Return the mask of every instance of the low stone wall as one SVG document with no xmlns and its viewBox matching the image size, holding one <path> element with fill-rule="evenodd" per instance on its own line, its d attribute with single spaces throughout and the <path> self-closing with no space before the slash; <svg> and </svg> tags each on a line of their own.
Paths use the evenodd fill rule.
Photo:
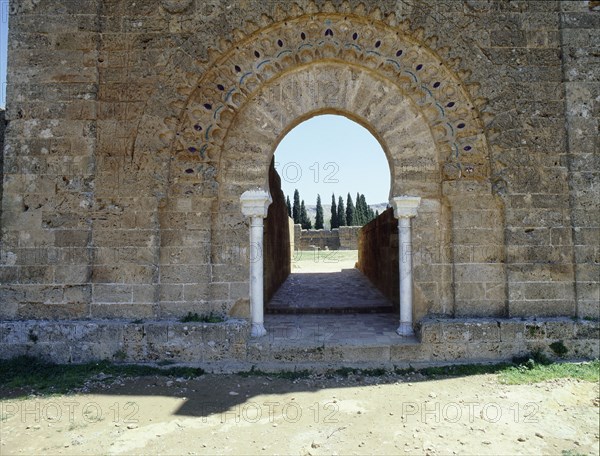
<svg viewBox="0 0 600 456">
<path fill-rule="evenodd" d="M 245 320 L 231 320 L 221 323 L 183 323 L 176 321 L 150 321 L 139 324 L 113 320 L 91 321 L 43 321 L 37 320 L 0 322 L 0 358 L 7 359 L 21 355 L 35 356 L 58 363 L 80 363 L 99 360 L 105 360 L 135 362 L 147 362 L 163 360 L 171 360 L 177 362 L 207 362 L 225 359 L 244 359 L 250 324 Z"/>
<path fill-rule="evenodd" d="M 337 229 L 339 233 L 339 238 L 340 250 L 358 250 L 358 244 L 359 234 L 362 227 L 358 226 L 352 226 L 350 227 L 340 227 Z"/>
<path fill-rule="evenodd" d="M 415 340 L 411 342 L 398 337 L 397 343 L 387 344 L 378 343 L 374 333 L 373 341 L 367 344 L 340 344 L 336 338 L 322 342 L 313 337 L 276 343 L 269 336 L 255 340 L 249 337 L 250 324 L 245 320 L 232 319 L 222 323 L 181 323 L 177 321 L 150 321 L 139 323 L 112 320 L 90 321 L 0 321 L 0 359 L 8 359 L 21 355 L 35 356 L 58 363 L 79 363 L 101 360 L 132 362 L 146 362 L 169 361 L 200 365 L 216 371 L 246 369 L 252 365 L 291 370 L 294 366 L 307 365 L 326 368 L 362 364 L 386 366 L 423 366 L 453 363 L 510 361 L 514 356 L 524 356 L 539 350 L 551 359 L 594 359 L 599 357 L 600 324 L 596 321 L 574 320 L 567 318 L 543 319 L 448 319 L 426 318 L 419 323 Z M 565 353 L 558 353 L 560 348 L 566 349 Z"/>
<path fill-rule="evenodd" d="M 360 233 L 358 241 L 358 268 L 385 296 L 399 306 L 399 273 L 398 250 L 398 238 L 397 221 L 394 217 L 393 208 L 388 208 L 375 219 L 363 227 Z"/>
<path fill-rule="evenodd" d="M 361 227 L 342 227 L 331 230 L 301 230 L 300 225 L 296 225 L 296 229 L 297 237 L 296 248 L 300 250 L 310 250 L 314 248 L 334 250 L 356 250 L 358 247 L 358 238 Z"/>
<path fill-rule="evenodd" d="M 336 228 L 335 230 L 301 230 L 299 241 L 296 246 L 300 250 L 310 250 L 314 248 L 334 250 L 339 250 L 340 244 L 339 234 Z"/>
<path fill-rule="evenodd" d="M 432 362 L 489 362 L 507 360 L 539 351 L 551 359 L 597 359 L 600 354 L 600 325 L 597 321 L 575 320 L 568 318 L 528 319 L 511 318 L 505 319 L 448 319 L 426 318 L 419 323 L 420 341 L 424 351 L 421 356 L 423 361 Z M 567 350 L 561 356 L 556 352 L 561 345 Z"/>
</svg>

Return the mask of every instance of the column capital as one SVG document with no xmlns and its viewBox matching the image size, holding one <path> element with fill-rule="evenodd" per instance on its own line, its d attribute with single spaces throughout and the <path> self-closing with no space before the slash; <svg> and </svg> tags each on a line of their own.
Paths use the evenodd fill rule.
<svg viewBox="0 0 600 456">
<path fill-rule="evenodd" d="M 240 200 L 242 206 L 241 210 L 244 215 L 250 217 L 259 217 L 264 218 L 267 216 L 268 208 L 272 201 L 271 195 L 268 192 L 261 189 L 257 189 L 253 190 L 248 190 L 241 195 Z"/>
<path fill-rule="evenodd" d="M 416 216 L 419 205 L 420 205 L 421 197 L 411 196 L 399 196 L 391 199 L 390 202 L 393 208 L 395 218 L 411 218 Z"/>
</svg>

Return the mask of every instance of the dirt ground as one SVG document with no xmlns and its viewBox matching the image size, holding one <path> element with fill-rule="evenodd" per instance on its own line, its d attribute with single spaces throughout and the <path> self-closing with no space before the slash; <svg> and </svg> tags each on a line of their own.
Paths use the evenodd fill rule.
<svg viewBox="0 0 600 456">
<path fill-rule="evenodd" d="M 293 380 L 265 376 L 207 375 L 188 380 L 172 377 L 98 378 L 74 394 L 38 398 L 10 399 L 11 392 L 4 391 L 1 402 L 0 454 L 78 454 L 291 454 L 295 455 L 344 454 L 547 454 L 574 455 L 599 453 L 599 388 L 597 383 L 564 379 L 531 385 L 508 386 L 500 384 L 495 374 L 431 380 L 414 373 L 373 377 L 355 375 L 328 378 L 319 375 Z"/>
</svg>

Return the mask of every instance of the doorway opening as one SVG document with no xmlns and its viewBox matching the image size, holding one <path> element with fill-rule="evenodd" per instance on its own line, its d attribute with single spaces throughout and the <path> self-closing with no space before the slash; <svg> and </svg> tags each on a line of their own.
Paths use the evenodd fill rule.
<svg viewBox="0 0 600 456">
<path fill-rule="evenodd" d="M 359 243 L 361 228 L 389 209 L 390 183 L 390 167 L 382 146 L 369 130 L 353 120 L 341 115 L 326 114 L 312 117 L 293 128 L 279 143 L 274 155 L 269 176 L 270 191 L 273 199 L 265 225 L 265 292 L 266 314 L 390 313 L 398 310 L 396 305 L 379 290 L 359 269 Z M 289 238 L 287 252 L 285 244 Z"/>
</svg>

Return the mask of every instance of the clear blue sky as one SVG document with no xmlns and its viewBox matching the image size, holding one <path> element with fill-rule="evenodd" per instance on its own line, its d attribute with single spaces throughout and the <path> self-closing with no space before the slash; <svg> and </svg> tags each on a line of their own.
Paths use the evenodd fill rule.
<svg viewBox="0 0 600 456">
<path fill-rule="evenodd" d="M 8 31 L 8 0 L 0 0 L 0 108 L 5 108 L 6 84 L 7 53 Z"/>
<path fill-rule="evenodd" d="M 343 196 L 345 202 L 348 191 L 354 199 L 357 192 L 364 193 L 368 204 L 387 203 L 390 184 L 389 166 L 379 143 L 364 127 L 342 116 L 330 115 L 322 115 L 307 120 L 289 132 L 279 145 L 275 154 L 277 169 L 282 178 L 283 191 L 292 198 L 294 189 L 298 189 L 301 197 L 309 205 L 316 205 L 316 198 L 319 193 L 324 204 L 330 204 L 332 193 Z M 6 83 L 6 57 L 8 33 L 8 0 L 0 0 L 0 107 L 5 107 Z"/>
<path fill-rule="evenodd" d="M 387 203 L 390 186 L 390 174 L 388 162 L 378 141 L 364 127 L 342 116 L 334 115 L 320 115 L 312 118 L 298 125 L 283 138 L 275 153 L 276 168 L 282 179 L 283 192 L 292 199 L 295 188 L 299 190 L 301 199 L 304 199 L 307 205 L 314 205 L 319 193 L 324 204 L 330 204 L 332 192 L 336 194 L 336 200 L 341 194 L 346 202 L 346 193 L 350 192 L 354 201 L 357 191 L 365 195 L 368 204 Z"/>
</svg>

